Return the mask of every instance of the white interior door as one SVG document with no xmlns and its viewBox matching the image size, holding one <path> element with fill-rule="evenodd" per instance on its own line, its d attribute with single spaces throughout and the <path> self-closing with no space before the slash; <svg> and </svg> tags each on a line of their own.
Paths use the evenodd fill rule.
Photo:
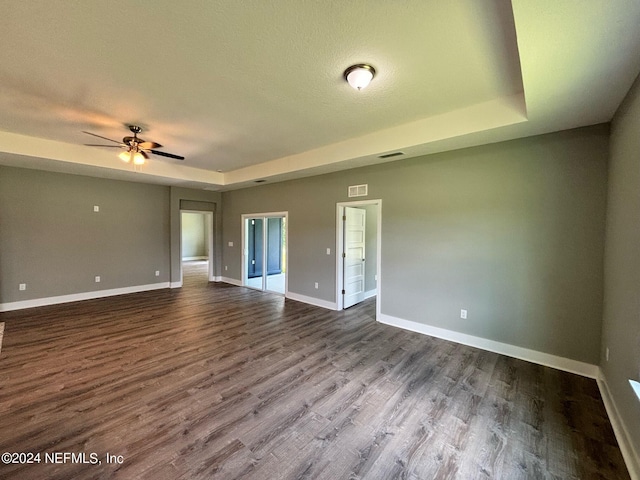
<svg viewBox="0 0 640 480">
<path fill-rule="evenodd" d="M 365 242 L 366 210 L 352 207 L 345 207 L 343 220 L 344 224 L 344 244 L 343 267 L 344 271 L 343 308 L 347 308 L 363 301 L 365 296 Z"/>
</svg>

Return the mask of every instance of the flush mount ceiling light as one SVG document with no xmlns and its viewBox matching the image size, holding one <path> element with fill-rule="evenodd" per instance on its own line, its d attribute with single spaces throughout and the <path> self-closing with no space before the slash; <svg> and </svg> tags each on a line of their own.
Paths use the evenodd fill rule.
<svg viewBox="0 0 640 480">
<path fill-rule="evenodd" d="M 344 78 L 354 89 L 361 90 L 367 87 L 375 75 L 376 71 L 371 65 L 365 64 L 356 64 L 346 69 L 344 73 Z"/>
</svg>

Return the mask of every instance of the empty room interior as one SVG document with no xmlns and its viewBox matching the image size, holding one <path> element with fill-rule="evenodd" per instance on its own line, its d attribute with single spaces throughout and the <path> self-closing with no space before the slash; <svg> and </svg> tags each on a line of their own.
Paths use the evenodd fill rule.
<svg viewBox="0 0 640 480">
<path fill-rule="evenodd" d="M 7 2 L 0 24 L 0 478 L 14 479 L 573 479 L 640 479 L 640 2 L 629 0 L 310 1 L 76 2 Z"/>
</svg>

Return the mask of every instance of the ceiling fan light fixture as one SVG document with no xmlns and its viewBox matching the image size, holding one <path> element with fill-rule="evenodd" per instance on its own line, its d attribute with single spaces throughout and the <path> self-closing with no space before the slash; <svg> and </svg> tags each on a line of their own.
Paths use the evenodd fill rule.
<svg viewBox="0 0 640 480">
<path fill-rule="evenodd" d="M 119 152 L 118 156 L 121 160 L 127 163 L 129 163 L 131 160 L 131 152 L 129 151 L 124 151 L 120 153 Z"/>
<path fill-rule="evenodd" d="M 345 69 L 344 76 L 345 80 L 355 89 L 359 91 L 367 87 L 375 75 L 376 71 L 371 65 L 365 64 L 357 64 Z"/>
<path fill-rule="evenodd" d="M 121 152 L 118 156 L 120 159 L 127 163 L 131 162 L 135 165 L 143 165 L 145 162 L 145 158 L 143 154 L 139 151 L 130 148 L 129 150 Z"/>
<path fill-rule="evenodd" d="M 139 126 L 133 125 L 129 125 L 129 129 L 133 134 L 133 136 L 125 136 L 121 142 L 100 135 L 85 131 L 82 132 L 119 145 L 117 146 L 126 150 L 117 155 L 124 163 L 132 163 L 137 166 L 145 164 L 149 154 L 153 154 L 178 160 L 184 160 L 183 156 L 173 154 L 155 149 L 163 147 L 156 142 L 146 141 L 137 136 L 142 130 Z M 115 147 L 115 145 L 91 144 L 84 145 L 99 147 Z"/>
<path fill-rule="evenodd" d="M 142 165 L 145 163 L 145 159 L 143 155 L 139 152 L 136 152 L 132 154 L 133 160 L 133 164 L 136 165 Z"/>
</svg>

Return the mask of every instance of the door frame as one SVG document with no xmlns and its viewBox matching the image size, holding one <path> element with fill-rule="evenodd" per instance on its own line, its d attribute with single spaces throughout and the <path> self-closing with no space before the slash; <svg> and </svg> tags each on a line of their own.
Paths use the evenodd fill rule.
<svg viewBox="0 0 640 480">
<path fill-rule="evenodd" d="M 289 248 L 288 231 L 289 233 L 288 211 L 274 212 L 247 214 L 241 214 L 241 241 L 242 245 L 241 256 L 241 285 L 248 288 L 256 288 L 248 285 L 247 266 L 248 268 L 248 247 L 246 243 L 246 220 L 254 218 L 262 218 L 264 222 L 263 233 L 263 237 L 267 235 L 266 219 L 274 217 L 280 218 L 284 218 L 286 226 L 283 239 L 287 249 L 287 254 L 283 261 L 283 265 L 285 277 L 285 284 L 284 293 L 282 293 L 266 289 L 266 262 L 264 262 L 263 275 L 263 286 L 262 291 L 285 296 L 288 294 L 288 261 L 289 257 L 288 252 Z M 266 256 L 267 250 L 265 241 L 265 247 L 262 254 Z"/>
<path fill-rule="evenodd" d="M 208 272 L 207 275 L 208 281 L 215 281 L 214 272 L 214 233 L 213 229 L 214 221 L 214 211 L 212 211 L 180 209 L 180 240 L 179 244 L 180 256 L 180 284 L 183 285 L 182 250 L 182 213 L 194 213 L 203 214 L 205 217 L 206 225 L 205 227 L 207 235 Z"/>
<path fill-rule="evenodd" d="M 340 202 L 336 204 L 336 286 L 336 310 L 344 310 L 344 305 L 342 292 L 344 284 L 343 255 L 344 251 L 344 225 L 342 219 L 345 207 L 354 207 L 370 205 L 377 205 L 377 227 L 376 238 L 377 242 L 376 249 L 376 273 L 377 277 L 376 290 L 376 317 L 380 318 L 382 284 L 381 265 L 381 250 L 382 244 L 381 239 L 382 207 L 382 199 L 365 200 L 346 202 Z"/>
</svg>

